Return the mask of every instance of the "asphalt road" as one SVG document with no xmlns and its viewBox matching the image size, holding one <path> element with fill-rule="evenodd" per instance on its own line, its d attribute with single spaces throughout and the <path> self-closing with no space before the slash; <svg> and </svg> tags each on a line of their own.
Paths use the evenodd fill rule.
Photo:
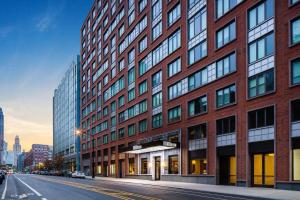
<svg viewBox="0 0 300 200">
<path fill-rule="evenodd" d="M 0 199 L 14 200 L 15 199 L 46 200 L 116 200 L 114 199 L 130 200 L 191 200 L 195 199 L 200 200 L 263 200 L 260 198 L 256 198 L 207 192 L 171 188 L 167 187 L 145 185 L 141 185 L 111 181 L 100 181 L 85 179 L 74 179 L 68 178 L 33 175 L 27 175 L 16 174 L 12 175 L 9 175 L 0 187 Z"/>
</svg>

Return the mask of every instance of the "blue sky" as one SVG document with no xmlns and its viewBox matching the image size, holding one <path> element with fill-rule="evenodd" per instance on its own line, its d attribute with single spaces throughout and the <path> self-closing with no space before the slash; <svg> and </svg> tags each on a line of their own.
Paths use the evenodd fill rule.
<svg viewBox="0 0 300 200">
<path fill-rule="evenodd" d="M 5 116 L 5 137 L 9 144 L 9 148 L 11 149 L 15 135 L 19 135 L 21 140 L 22 148 L 29 149 L 32 143 L 52 143 L 52 100 L 53 92 L 67 67 L 80 51 L 80 28 L 84 19 L 92 5 L 93 0 L 20 0 L 16 1 L 8 0 L 0 0 L 1 5 L 0 8 L 0 107 L 3 108 Z"/>
</svg>

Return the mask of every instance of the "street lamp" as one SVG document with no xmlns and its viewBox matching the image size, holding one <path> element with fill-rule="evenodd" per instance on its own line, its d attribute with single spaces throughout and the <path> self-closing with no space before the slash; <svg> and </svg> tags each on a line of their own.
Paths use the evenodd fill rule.
<svg viewBox="0 0 300 200">
<path fill-rule="evenodd" d="M 80 145 L 81 147 L 80 142 L 80 135 L 82 134 L 82 130 L 80 129 L 76 129 L 75 132 L 75 143 L 76 149 L 75 147 L 76 151 L 76 170 L 79 171 L 80 171 Z"/>
<path fill-rule="evenodd" d="M 92 177 L 94 180 L 95 176 L 95 140 L 93 137 L 92 142 Z"/>
</svg>

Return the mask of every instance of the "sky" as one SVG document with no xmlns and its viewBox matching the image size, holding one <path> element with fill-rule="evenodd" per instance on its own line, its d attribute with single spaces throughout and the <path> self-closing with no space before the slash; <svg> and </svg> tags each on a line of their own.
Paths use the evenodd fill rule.
<svg viewBox="0 0 300 200">
<path fill-rule="evenodd" d="M 15 136 L 19 134 L 22 149 L 29 151 L 33 143 L 52 145 L 52 99 L 54 91 L 67 68 L 70 64 L 80 52 L 80 28 L 88 12 L 92 5 L 93 0 L 20 0 L 16 1 L 8 0 L 0 0 L 0 107 L 2 107 L 5 117 L 5 139 L 8 143 L 8 149 L 12 149 Z"/>
</svg>

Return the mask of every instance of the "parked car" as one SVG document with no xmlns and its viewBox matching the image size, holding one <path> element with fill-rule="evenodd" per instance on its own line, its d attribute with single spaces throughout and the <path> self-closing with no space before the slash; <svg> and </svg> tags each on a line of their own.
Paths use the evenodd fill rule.
<svg viewBox="0 0 300 200">
<path fill-rule="evenodd" d="M 63 175 L 64 177 L 68 177 L 71 178 L 72 176 L 72 172 L 67 170 L 65 170 L 64 172 L 63 170 Z"/>
<path fill-rule="evenodd" d="M 76 172 L 72 173 L 72 178 L 85 178 L 85 174 L 83 172 L 79 171 L 74 171 Z"/>
</svg>

